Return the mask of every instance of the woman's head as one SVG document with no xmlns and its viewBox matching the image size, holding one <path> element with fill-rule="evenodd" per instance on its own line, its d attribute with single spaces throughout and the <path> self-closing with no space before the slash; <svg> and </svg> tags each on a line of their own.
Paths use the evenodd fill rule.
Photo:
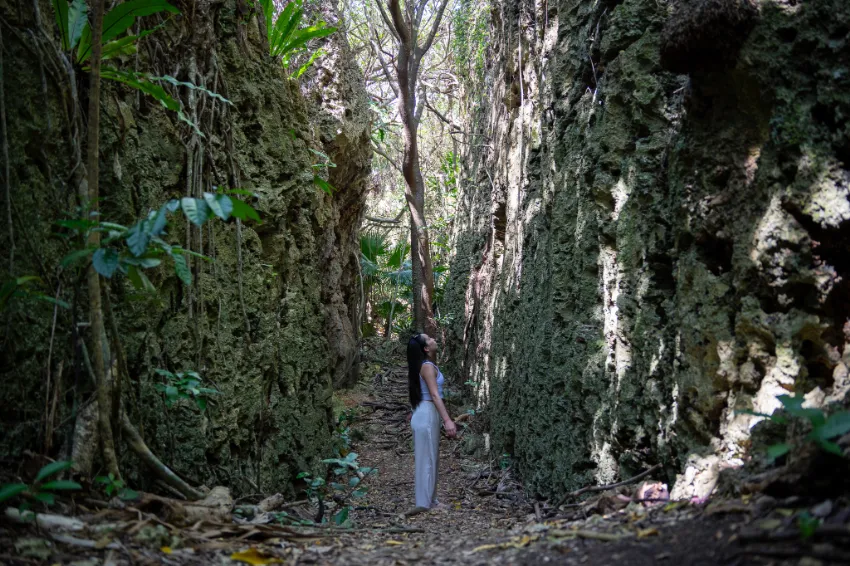
<svg viewBox="0 0 850 566">
<path fill-rule="evenodd" d="M 429 357 L 433 357 L 436 353 L 436 341 L 423 332 L 410 338 L 407 347 L 407 356 L 409 376 L 409 396 L 412 408 L 416 409 L 422 399 L 421 387 L 419 380 L 422 365 Z"/>
</svg>

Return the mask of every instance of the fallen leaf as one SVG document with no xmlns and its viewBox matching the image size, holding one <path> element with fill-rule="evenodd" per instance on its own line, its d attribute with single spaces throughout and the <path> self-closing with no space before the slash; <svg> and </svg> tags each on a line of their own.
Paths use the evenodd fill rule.
<svg viewBox="0 0 850 566">
<path fill-rule="evenodd" d="M 778 519 L 765 519 L 758 522 L 757 525 L 760 529 L 767 530 L 774 530 L 780 528 L 782 525 L 782 521 Z"/>
<path fill-rule="evenodd" d="M 637 531 L 637 538 L 646 538 L 652 536 L 658 536 L 659 532 L 657 528 L 648 528 Z"/>
<path fill-rule="evenodd" d="M 46 560 L 52 554 L 51 543 L 44 539 L 32 537 L 33 538 L 22 538 L 17 540 L 14 545 L 17 553 L 22 557 L 35 558 Z"/>
<path fill-rule="evenodd" d="M 688 501 L 675 501 L 664 505 L 663 509 L 664 512 L 668 512 L 679 508 L 685 505 L 687 505 Z"/>
<path fill-rule="evenodd" d="M 163 553 L 168 554 L 172 554 L 172 550 L 171 547 L 165 546 L 164 546 L 160 549 Z"/>
<path fill-rule="evenodd" d="M 253 547 L 244 551 L 235 553 L 230 556 L 231 559 L 247 563 L 253 565 L 263 565 L 282 562 L 283 561 L 275 557 L 266 555 L 257 549 Z"/>
<path fill-rule="evenodd" d="M 112 538 L 108 536 L 104 536 L 95 543 L 95 548 L 100 550 L 105 548 L 112 542 Z"/>
<path fill-rule="evenodd" d="M 404 542 L 394 540 L 390 539 L 390 540 L 385 541 L 385 544 L 392 545 L 404 545 Z"/>
<path fill-rule="evenodd" d="M 475 553 L 481 551 L 487 550 L 496 549 L 500 548 L 501 544 L 484 544 L 486 545 L 481 545 L 475 548 L 471 551 L 471 553 Z"/>
</svg>

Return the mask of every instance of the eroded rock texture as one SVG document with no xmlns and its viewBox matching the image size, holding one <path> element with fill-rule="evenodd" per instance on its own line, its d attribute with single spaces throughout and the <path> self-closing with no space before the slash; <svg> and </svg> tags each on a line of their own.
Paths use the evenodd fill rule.
<svg viewBox="0 0 850 566">
<path fill-rule="evenodd" d="M 747 450 L 751 417 L 734 413 L 735 408 L 769 412 L 779 405 L 775 397 L 792 389 L 815 403 L 842 398 L 848 389 L 849 346 L 850 146 L 850 6 L 842 0 L 685 1 L 665 3 L 652 0 L 565 0 L 548 2 L 493 2 L 486 111 L 476 116 L 476 135 L 491 147 L 473 151 L 456 224 L 456 252 L 444 310 L 456 314 L 446 353 L 459 382 L 474 380 L 473 392 L 489 416 L 495 449 L 510 454 L 532 489 L 544 495 L 633 475 L 654 462 L 664 462 L 670 480 L 681 471 L 673 495 L 703 495 L 712 488 L 718 469 L 738 463 Z"/>
<path fill-rule="evenodd" d="M 114 84 L 105 84 L 101 150 L 101 204 L 104 219 L 127 224 L 168 199 L 199 194 L 216 186 L 248 189 L 260 195 L 253 203 L 262 215 L 263 223 L 210 222 L 199 230 L 178 219 L 169 228 L 169 240 L 215 259 L 192 262 L 194 284 L 185 287 L 169 268 L 153 272 L 150 277 L 159 290 L 155 297 L 140 297 L 123 277 L 109 283 L 131 380 L 123 385 L 125 405 L 151 448 L 184 477 L 197 484 L 227 485 L 244 494 L 286 489 L 299 471 L 309 469 L 329 450 L 332 384 L 356 373 L 357 245 L 353 236 L 359 224 L 370 160 L 368 108 L 359 71 L 350 56 L 344 34 L 338 31 L 324 46 L 328 52 L 301 90 L 269 56 L 264 28 L 253 3 L 236 0 L 173 3 L 183 12 L 143 42 L 138 56 L 114 64 L 201 84 L 232 101 L 232 107 L 195 91 L 167 87 L 206 134 L 203 139 L 148 97 Z M 87 399 L 93 386 L 75 351 L 72 327 L 87 319 L 86 305 L 68 274 L 50 272 L 70 246 L 57 236 L 53 220 L 74 215 L 77 191 L 72 144 L 74 114 L 69 78 L 59 55 L 49 2 L 40 2 L 40 21 L 32 2 L 3 6 L 3 17 L 14 29 L 3 29 L 5 109 L 9 142 L 16 251 L 13 274 L 38 274 L 76 308 L 59 311 L 51 360 L 52 305 L 17 301 L 5 314 L 2 366 L 4 401 L 2 453 L 11 457 L 44 441 L 44 410 L 58 398 L 50 453 L 67 456 L 73 407 Z M 205 414 L 186 401 L 167 409 L 156 385 L 155 367 L 176 371 L 194 369 L 221 391 Z M 329 197 L 313 183 L 314 164 L 323 162 L 310 148 L 327 154 L 337 166 L 329 177 L 337 192 Z M 123 454 L 131 484 L 149 488 L 146 473 Z M 87 80 L 77 68 L 80 100 L 85 100 Z M 51 375 L 50 398 L 45 401 L 45 372 Z M 2 230 L 2 249 L 9 250 L 9 233 Z M 152 27 L 157 19 L 147 18 L 142 25 Z"/>
</svg>

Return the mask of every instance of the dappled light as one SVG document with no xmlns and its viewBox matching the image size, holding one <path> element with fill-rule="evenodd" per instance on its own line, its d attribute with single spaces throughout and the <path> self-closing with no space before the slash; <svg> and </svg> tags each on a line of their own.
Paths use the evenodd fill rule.
<svg viewBox="0 0 850 566">
<path fill-rule="evenodd" d="M 846 563 L 850 550 L 850 93 L 850 4 L 842 0 L 253 0 L 34 0 L 0 5 L 0 431 L 0 564 L 338 564 L 813 565 Z"/>
</svg>

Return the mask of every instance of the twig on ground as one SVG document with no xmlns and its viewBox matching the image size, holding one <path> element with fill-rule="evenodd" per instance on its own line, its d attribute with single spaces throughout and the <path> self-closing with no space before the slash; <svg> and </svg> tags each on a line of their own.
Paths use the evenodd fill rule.
<svg viewBox="0 0 850 566">
<path fill-rule="evenodd" d="M 553 507 L 553 509 L 557 509 L 565 502 L 571 498 L 577 497 L 586 493 L 590 493 L 609 490 L 634 483 L 647 476 L 661 467 L 661 464 L 656 464 L 647 470 L 633 477 L 623 481 L 611 484 L 600 486 L 590 486 L 565 494 Z"/>
</svg>

